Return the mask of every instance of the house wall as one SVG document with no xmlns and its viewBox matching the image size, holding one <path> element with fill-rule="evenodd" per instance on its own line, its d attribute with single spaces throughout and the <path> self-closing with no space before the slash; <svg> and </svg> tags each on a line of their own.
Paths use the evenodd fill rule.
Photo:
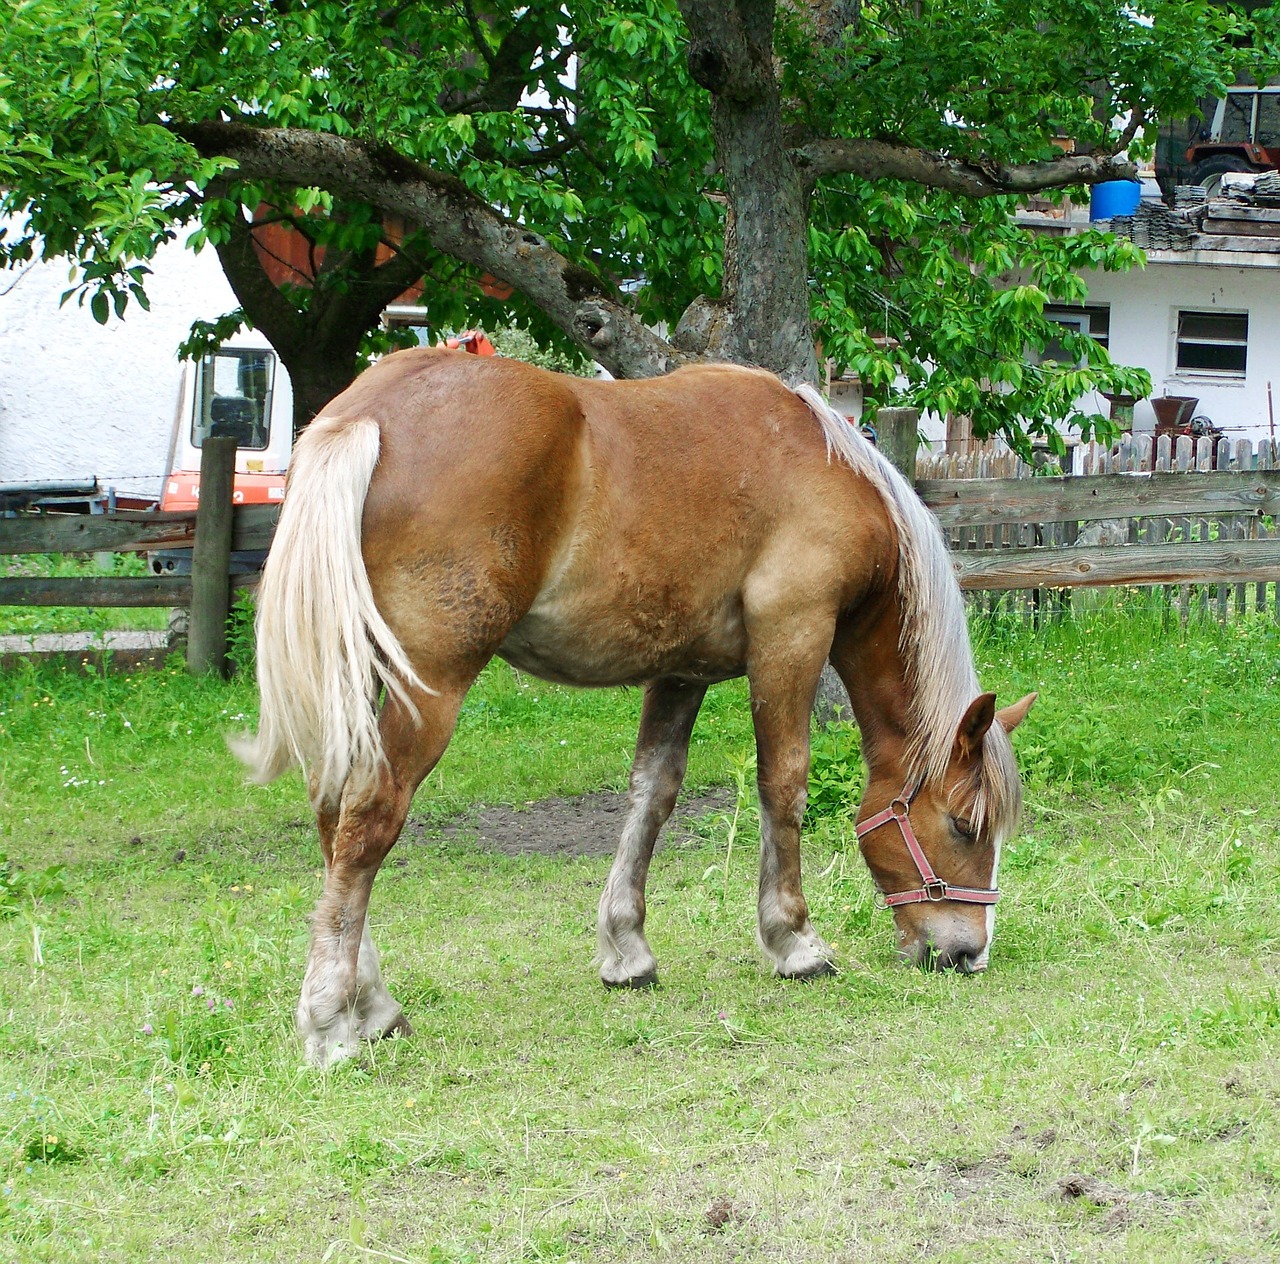
<svg viewBox="0 0 1280 1264">
<path fill-rule="evenodd" d="M 1196 415 L 1206 415 L 1231 437 L 1257 440 L 1269 436 L 1267 382 L 1275 381 L 1275 406 L 1280 409 L 1280 267 L 1227 267 L 1217 263 L 1175 263 L 1151 259 L 1145 269 L 1122 274 L 1089 273 L 1089 304 L 1106 303 L 1110 308 L 1110 354 L 1117 363 L 1144 368 L 1152 375 L 1153 393 L 1197 397 Z M 1244 380 L 1175 374 L 1177 317 L 1179 310 L 1247 312 L 1249 317 L 1247 366 Z M 1141 400 L 1134 409 L 1134 431 L 1153 431 L 1156 420 L 1150 402 Z M 1107 413 L 1107 401 L 1087 396 L 1085 406 Z"/>
<path fill-rule="evenodd" d="M 131 302 L 124 318 L 99 327 L 86 307 L 58 304 L 69 284 L 67 262 L 34 263 L 0 274 L 0 482 L 97 477 L 103 485 L 157 496 L 160 490 L 183 375 L 175 351 L 196 318 L 212 319 L 238 306 L 211 249 L 196 255 L 174 242 L 158 252 L 146 287 L 151 306 L 149 313 Z"/>
</svg>

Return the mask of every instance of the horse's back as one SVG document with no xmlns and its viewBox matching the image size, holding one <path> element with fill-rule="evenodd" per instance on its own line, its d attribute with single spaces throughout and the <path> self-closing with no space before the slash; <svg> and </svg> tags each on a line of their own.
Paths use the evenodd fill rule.
<svg viewBox="0 0 1280 1264">
<path fill-rule="evenodd" d="M 377 419 L 383 443 L 364 513 L 364 555 L 379 606 L 410 651 L 482 659 L 497 651 L 539 674 L 582 683 L 615 683 L 683 669 L 711 678 L 743 671 L 747 647 L 744 618 L 751 601 L 834 611 L 850 588 L 843 555 L 866 524 L 857 524 L 856 483 L 848 469 L 828 460 L 821 429 L 806 405 L 770 374 L 729 366 L 698 366 L 644 382 L 606 382 L 564 377 L 515 362 L 424 349 L 387 357 L 325 411 Z"/>
</svg>

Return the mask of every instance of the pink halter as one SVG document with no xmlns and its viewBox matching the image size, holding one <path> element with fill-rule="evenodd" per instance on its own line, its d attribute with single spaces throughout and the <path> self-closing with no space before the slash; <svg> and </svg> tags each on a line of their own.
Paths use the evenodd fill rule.
<svg viewBox="0 0 1280 1264">
<path fill-rule="evenodd" d="M 999 900 L 999 890 L 953 886 L 940 879 L 933 870 L 916 837 L 909 819 L 910 806 L 923 784 L 923 776 L 892 801 L 888 807 L 855 827 L 855 836 L 860 839 L 889 821 L 896 821 L 906 846 L 921 876 L 922 887 L 883 896 L 885 906 L 891 908 L 899 905 L 950 901 L 992 905 Z"/>
</svg>

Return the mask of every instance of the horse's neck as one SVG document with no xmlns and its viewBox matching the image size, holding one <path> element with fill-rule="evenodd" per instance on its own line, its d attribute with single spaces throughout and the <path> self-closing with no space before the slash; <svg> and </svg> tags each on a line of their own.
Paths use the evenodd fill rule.
<svg viewBox="0 0 1280 1264">
<path fill-rule="evenodd" d="M 900 646 L 901 623 L 899 603 L 896 596 L 885 596 L 880 608 L 852 621 L 838 631 L 831 659 L 847 688 L 857 724 L 861 732 L 864 756 L 874 771 L 881 770 L 887 775 L 905 775 L 906 754 L 911 739 L 913 719 L 911 709 L 913 686 Z"/>
</svg>

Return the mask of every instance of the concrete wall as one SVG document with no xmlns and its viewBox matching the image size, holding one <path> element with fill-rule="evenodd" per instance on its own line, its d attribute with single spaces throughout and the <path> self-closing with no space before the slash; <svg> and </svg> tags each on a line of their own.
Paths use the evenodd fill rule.
<svg viewBox="0 0 1280 1264">
<path fill-rule="evenodd" d="M 0 482 L 98 477 L 102 484 L 158 496 L 183 372 L 175 351 L 195 318 L 212 319 L 238 306 L 211 249 L 196 255 L 174 242 L 158 254 L 146 288 L 152 306 L 148 313 L 131 303 L 124 318 L 100 327 L 74 300 L 59 308 L 59 298 L 69 288 L 67 263 L 33 263 L 13 271 L 0 271 Z"/>
</svg>

